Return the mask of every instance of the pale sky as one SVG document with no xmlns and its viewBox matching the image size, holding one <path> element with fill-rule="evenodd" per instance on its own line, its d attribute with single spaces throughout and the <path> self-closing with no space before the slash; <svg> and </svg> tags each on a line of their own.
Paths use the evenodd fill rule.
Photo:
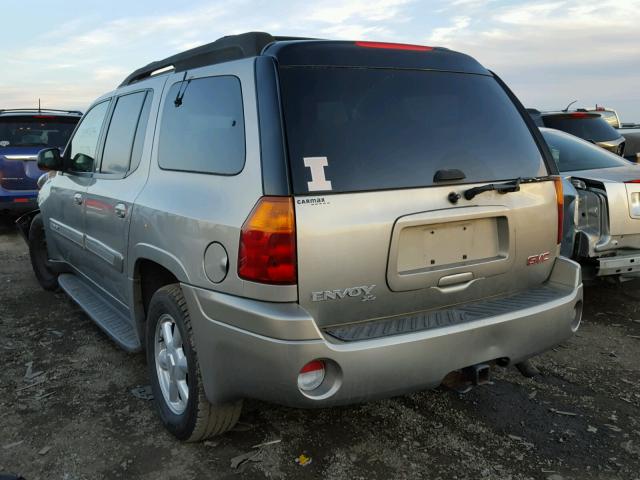
<svg viewBox="0 0 640 480">
<path fill-rule="evenodd" d="M 502 77 L 526 106 L 544 109 L 559 109 L 577 98 L 579 107 L 591 107 L 596 103 L 617 109 L 623 121 L 640 122 L 640 0 L 525 1 L 479 0 L 424 1 L 410 0 L 353 0 L 308 2 L 247 0 L 221 1 L 115 0 L 2 0 L 2 33 L 0 37 L 0 108 L 36 106 L 39 97 L 45 107 L 84 109 L 99 95 L 116 87 L 127 74 L 146 63 L 216 39 L 223 35 L 251 31 L 264 31 L 277 35 L 307 36 L 337 39 L 391 41 L 448 47 L 471 55 Z"/>
</svg>

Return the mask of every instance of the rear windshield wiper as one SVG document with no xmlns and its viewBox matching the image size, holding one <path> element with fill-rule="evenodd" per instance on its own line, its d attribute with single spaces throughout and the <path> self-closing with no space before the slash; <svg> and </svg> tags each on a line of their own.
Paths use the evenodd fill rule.
<svg viewBox="0 0 640 480">
<path fill-rule="evenodd" d="M 493 191 L 503 194 L 519 191 L 521 183 L 531 183 L 549 180 L 549 177 L 530 177 L 526 178 L 520 177 L 519 178 L 502 183 L 496 184 L 492 183 L 477 187 L 474 187 L 464 191 L 464 198 L 467 200 L 471 200 L 477 195 L 484 192 Z"/>
</svg>

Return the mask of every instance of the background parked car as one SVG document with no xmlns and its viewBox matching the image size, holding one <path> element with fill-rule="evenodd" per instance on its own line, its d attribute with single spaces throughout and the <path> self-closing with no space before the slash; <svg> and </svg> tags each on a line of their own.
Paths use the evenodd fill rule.
<svg viewBox="0 0 640 480">
<path fill-rule="evenodd" d="M 547 127 L 564 131 L 593 143 L 611 152 L 623 156 L 625 148 L 625 138 L 597 113 L 591 113 L 584 111 L 579 111 L 541 112 L 535 109 L 527 109 L 536 124 L 540 127 Z"/>
<path fill-rule="evenodd" d="M 0 110 L 0 213 L 5 212 L 16 213 L 36 208 L 36 200 L 38 189 L 37 180 L 44 173 L 37 165 L 37 155 L 40 150 L 49 147 L 64 148 L 81 116 L 81 112 L 43 109 L 13 109 L 9 110 Z"/>
<path fill-rule="evenodd" d="M 594 112 L 599 114 L 614 128 L 622 135 L 625 137 L 625 142 L 624 155 L 626 159 L 635 162 L 640 161 L 640 124 L 636 123 L 623 123 L 620 119 L 616 110 L 611 109 L 596 105 L 596 109 L 587 109 L 588 112 Z"/>
<path fill-rule="evenodd" d="M 559 130 L 540 128 L 564 179 L 565 212 L 564 221 L 564 232 L 561 250 L 562 254 L 580 262 L 583 267 L 583 279 L 611 277 L 623 280 L 640 277 L 640 165 L 629 162 L 588 142 Z"/>
</svg>

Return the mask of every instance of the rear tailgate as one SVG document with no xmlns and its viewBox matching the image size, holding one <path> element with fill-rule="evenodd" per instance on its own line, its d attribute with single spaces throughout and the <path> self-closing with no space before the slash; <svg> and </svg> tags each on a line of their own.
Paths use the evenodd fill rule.
<svg viewBox="0 0 640 480">
<path fill-rule="evenodd" d="M 1 149 L 0 158 L 0 187 L 6 190 L 37 190 L 37 178 L 43 173 L 37 166 L 36 162 L 37 158 L 37 153 L 24 152 L 25 149 L 17 149 Z"/>
<path fill-rule="evenodd" d="M 548 277 L 557 251 L 557 204 L 553 181 L 522 184 L 518 191 L 508 193 L 484 192 L 469 200 L 457 197 L 470 187 L 522 177 L 545 177 L 548 173 L 537 144 L 513 103 L 492 76 L 416 70 L 280 67 L 280 79 L 296 211 L 299 301 L 323 327 L 441 307 L 524 290 L 542 284 Z"/>
<path fill-rule="evenodd" d="M 553 181 L 523 185 L 521 191 L 507 194 L 487 193 L 462 206 L 453 208 L 446 198 L 452 187 L 436 187 L 412 190 L 358 193 L 326 196 L 296 198 L 296 214 L 298 237 L 299 301 L 314 317 L 321 327 L 442 307 L 496 295 L 504 295 L 539 285 L 548 278 L 553 261 L 529 264 L 529 257 L 549 252 L 553 259 L 557 249 L 556 241 L 555 192 Z"/>
</svg>

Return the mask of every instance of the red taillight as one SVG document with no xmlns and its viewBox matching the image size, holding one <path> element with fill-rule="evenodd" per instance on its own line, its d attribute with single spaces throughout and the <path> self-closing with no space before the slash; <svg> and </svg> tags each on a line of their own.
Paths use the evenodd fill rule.
<svg viewBox="0 0 640 480">
<path fill-rule="evenodd" d="M 433 50 L 433 47 L 423 46 L 419 45 L 405 44 L 394 43 L 378 42 L 356 41 L 355 43 L 357 46 L 369 48 L 390 49 L 396 50 L 417 51 L 429 51 Z"/>
<path fill-rule="evenodd" d="M 557 208 L 557 243 L 560 244 L 562 240 L 563 232 L 564 201 L 563 194 L 562 178 L 558 177 L 554 177 L 554 184 L 556 192 Z"/>
<path fill-rule="evenodd" d="M 241 230 L 239 251 L 238 272 L 239 277 L 252 281 L 271 284 L 295 284 L 297 279 L 296 256 L 296 237 L 294 211 L 292 197 L 263 197 L 258 202 L 243 225 Z"/>
<path fill-rule="evenodd" d="M 14 198 L 13 202 L 16 203 L 28 203 L 29 201 L 29 199 L 27 198 Z"/>
<path fill-rule="evenodd" d="M 633 180 L 626 181 L 623 183 L 640 183 L 640 179 L 637 179 Z"/>
</svg>

